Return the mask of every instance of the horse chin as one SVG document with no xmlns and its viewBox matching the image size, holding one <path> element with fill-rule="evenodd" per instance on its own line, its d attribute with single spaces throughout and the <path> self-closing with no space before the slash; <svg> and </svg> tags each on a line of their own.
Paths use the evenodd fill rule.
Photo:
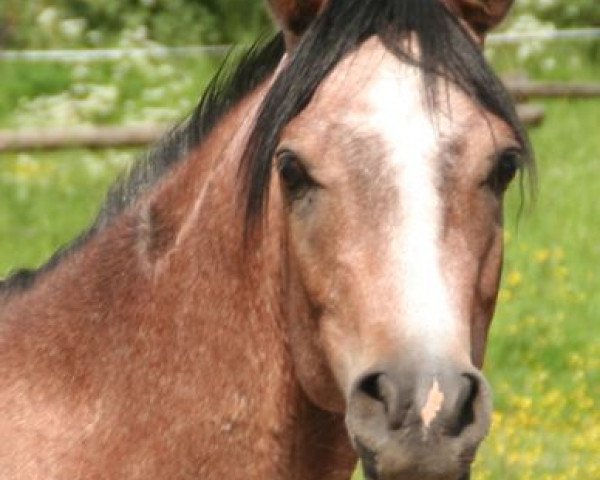
<svg viewBox="0 0 600 480">
<path fill-rule="evenodd" d="M 406 441 L 388 441 L 376 451 L 369 449 L 359 440 L 355 438 L 353 442 L 362 464 L 363 473 L 365 480 L 469 480 L 471 464 L 474 458 L 474 452 L 460 453 L 450 446 L 444 445 L 434 446 L 407 439 L 412 436 L 408 433 Z"/>
</svg>

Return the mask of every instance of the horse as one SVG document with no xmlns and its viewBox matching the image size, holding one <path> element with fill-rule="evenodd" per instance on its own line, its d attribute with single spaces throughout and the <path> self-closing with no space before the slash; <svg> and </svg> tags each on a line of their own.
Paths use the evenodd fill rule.
<svg viewBox="0 0 600 480">
<path fill-rule="evenodd" d="M 512 0 L 269 0 L 270 9 L 281 30 L 272 39 L 253 46 L 233 71 L 221 70 L 192 115 L 174 130 L 111 191 L 93 226 L 38 270 L 14 274 L 0 286 L 0 477 L 4 479 L 197 479 L 348 480 L 359 458 L 369 480 L 468 479 L 476 451 L 490 428 L 491 390 L 481 371 L 501 276 L 503 195 L 516 174 L 534 166 L 528 140 L 508 94 L 481 55 L 485 35 L 506 16 Z"/>
</svg>

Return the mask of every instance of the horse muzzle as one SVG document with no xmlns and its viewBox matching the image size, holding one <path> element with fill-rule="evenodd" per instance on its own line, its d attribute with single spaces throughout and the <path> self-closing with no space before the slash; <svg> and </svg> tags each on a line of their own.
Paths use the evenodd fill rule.
<svg viewBox="0 0 600 480">
<path fill-rule="evenodd" d="M 370 480 L 461 480 L 469 477 L 469 470 L 477 449 L 489 430 L 491 411 L 491 397 L 488 385 L 481 373 L 471 366 L 464 368 L 446 365 L 424 369 L 422 364 L 415 368 L 376 368 L 361 376 L 355 383 L 349 397 L 346 421 L 350 437 L 362 461 L 366 478 Z"/>
</svg>

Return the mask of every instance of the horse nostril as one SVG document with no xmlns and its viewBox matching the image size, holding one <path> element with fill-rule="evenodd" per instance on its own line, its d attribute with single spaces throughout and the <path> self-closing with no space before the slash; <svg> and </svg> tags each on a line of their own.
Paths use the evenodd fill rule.
<svg viewBox="0 0 600 480">
<path fill-rule="evenodd" d="M 456 401 L 454 411 L 458 413 L 454 421 L 450 426 L 448 433 L 452 436 L 457 437 L 464 431 L 464 429 L 475 422 L 475 402 L 479 394 L 480 382 L 476 376 L 469 374 L 462 374 L 460 382 L 460 389 Z"/>
<path fill-rule="evenodd" d="M 365 376 L 361 381 L 358 386 L 358 390 L 366 395 L 371 398 L 379 402 L 384 402 L 384 398 L 381 391 L 379 383 L 379 379 L 382 374 L 376 373 Z"/>
<path fill-rule="evenodd" d="M 411 400 L 412 396 L 407 394 L 407 391 L 403 397 L 400 385 L 384 373 L 373 373 L 362 378 L 358 384 L 358 390 L 366 400 L 377 403 L 382 405 L 387 419 L 388 427 L 391 430 L 397 430 L 401 428 L 411 404 Z"/>
<path fill-rule="evenodd" d="M 437 370 L 435 374 L 427 374 L 417 377 L 409 371 L 395 372 L 370 371 L 356 381 L 350 401 L 353 420 L 374 422 L 389 433 L 400 430 L 421 427 L 426 431 L 437 431 L 441 435 L 455 438 L 462 437 L 467 439 L 478 438 L 486 432 L 489 425 L 489 416 L 490 402 L 485 380 L 478 372 L 446 368 Z"/>
</svg>

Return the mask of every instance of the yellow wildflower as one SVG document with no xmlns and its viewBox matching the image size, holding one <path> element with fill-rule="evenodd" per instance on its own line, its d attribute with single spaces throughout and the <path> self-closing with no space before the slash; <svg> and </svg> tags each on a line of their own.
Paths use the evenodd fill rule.
<svg viewBox="0 0 600 480">
<path fill-rule="evenodd" d="M 523 276 L 522 275 L 519 271 L 515 270 L 512 270 L 508 275 L 506 280 L 508 285 L 511 287 L 517 287 L 521 284 L 523 280 Z"/>
<path fill-rule="evenodd" d="M 544 249 L 540 249 L 535 251 L 534 256 L 534 258 L 536 262 L 541 264 L 545 263 L 550 259 L 551 253 L 549 249 L 545 248 Z"/>
</svg>

